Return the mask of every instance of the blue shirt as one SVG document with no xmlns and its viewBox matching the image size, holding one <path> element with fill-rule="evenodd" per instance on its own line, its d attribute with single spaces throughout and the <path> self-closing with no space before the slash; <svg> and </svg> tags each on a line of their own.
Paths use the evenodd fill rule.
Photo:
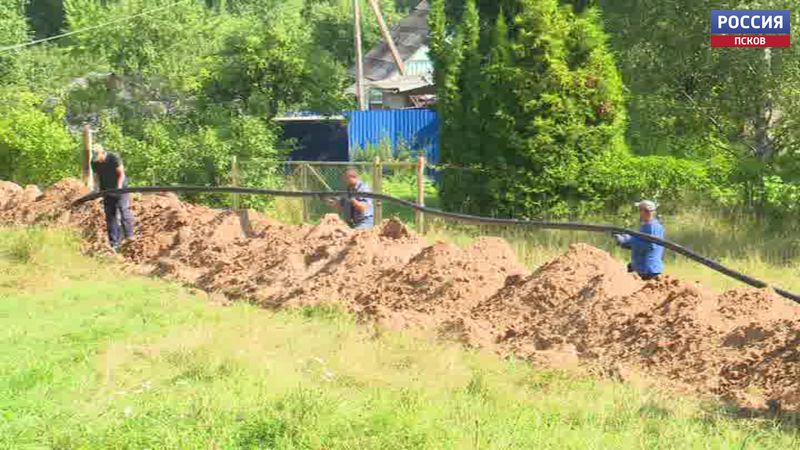
<svg viewBox="0 0 800 450">
<path fill-rule="evenodd" d="M 631 263 L 635 272 L 642 275 L 654 275 L 663 273 L 663 256 L 664 250 L 663 246 L 647 241 L 635 236 L 625 235 L 621 243 L 623 246 L 632 250 L 632 259 Z M 654 218 L 651 222 L 642 224 L 639 230 L 642 233 L 663 239 L 665 234 L 663 225 L 658 220 Z"/>
<path fill-rule="evenodd" d="M 360 229 L 372 227 L 374 223 L 373 214 L 373 203 L 371 198 L 356 195 L 359 193 L 371 193 L 369 186 L 360 180 L 355 187 L 347 190 L 351 193 L 351 197 L 344 197 L 339 200 L 342 208 L 343 218 L 351 227 Z M 351 198 L 363 203 L 367 203 L 367 210 L 362 213 L 355 209 L 350 202 Z"/>
</svg>

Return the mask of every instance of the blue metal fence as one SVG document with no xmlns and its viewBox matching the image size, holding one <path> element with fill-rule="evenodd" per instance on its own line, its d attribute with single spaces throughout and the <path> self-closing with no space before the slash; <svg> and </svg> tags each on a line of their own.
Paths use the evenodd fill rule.
<svg viewBox="0 0 800 450">
<path fill-rule="evenodd" d="M 384 142 L 388 142 L 395 153 L 401 145 L 415 152 L 424 152 L 427 160 L 433 163 L 439 163 L 439 129 L 438 116 L 436 112 L 428 109 L 406 109 L 404 110 L 386 110 L 352 111 L 345 114 L 348 120 L 348 137 L 349 151 L 351 160 L 370 146 L 377 146 Z"/>
</svg>

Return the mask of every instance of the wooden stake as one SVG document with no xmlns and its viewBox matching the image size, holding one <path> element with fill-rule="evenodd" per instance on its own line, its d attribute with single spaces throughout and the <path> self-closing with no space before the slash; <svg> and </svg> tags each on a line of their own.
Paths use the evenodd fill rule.
<svg viewBox="0 0 800 450">
<path fill-rule="evenodd" d="M 308 169 L 309 165 L 305 164 L 300 166 L 301 172 L 302 182 L 302 191 L 308 191 L 309 189 Z M 304 196 L 303 200 L 303 222 L 308 223 L 310 219 L 310 209 L 309 198 L 305 197 Z"/>
<path fill-rule="evenodd" d="M 420 207 L 425 205 L 424 199 L 425 183 L 425 156 L 420 155 L 418 159 L 416 172 L 417 180 L 417 203 Z M 420 211 L 416 211 L 416 225 L 417 233 L 424 234 L 424 214 Z"/>
<path fill-rule="evenodd" d="M 83 138 L 84 148 L 82 166 L 82 177 L 85 184 L 90 190 L 94 190 L 94 180 L 91 166 L 92 156 L 92 148 L 93 144 L 92 139 L 92 132 L 90 124 L 85 124 L 83 128 Z"/>
<path fill-rule="evenodd" d="M 359 110 L 363 111 L 367 110 L 367 104 L 365 96 L 363 59 L 362 52 L 361 19 L 360 0 L 353 0 L 354 14 L 355 51 L 356 55 L 356 92 Z"/>
<path fill-rule="evenodd" d="M 373 192 L 378 194 L 382 193 L 382 165 L 380 157 L 376 156 L 374 161 L 373 170 Z M 382 200 L 376 199 L 374 202 L 374 219 L 375 225 L 379 225 L 382 221 Z"/>
<path fill-rule="evenodd" d="M 237 158 L 236 154 L 232 156 L 231 173 L 231 182 L 233 187 L 239 187 L 239 167 Z M 240 208 L 240 194 L 233 194 L 233 209 L 237 212 Z"/>
</svg>

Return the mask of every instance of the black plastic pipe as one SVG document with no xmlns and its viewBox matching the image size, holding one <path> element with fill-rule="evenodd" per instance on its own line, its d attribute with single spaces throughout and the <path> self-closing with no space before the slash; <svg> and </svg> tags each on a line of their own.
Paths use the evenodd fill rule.
<svg viewBox="0 0 800 450">
<path fill-rule="evenodd" d="M 720 273 L 756 288 L 770 288 L 780 295 L 800 304 L 800 296 L 751 277 L 729 268 L 711 259 L 698 254 L 687 248 L 678 244 L 636 231 L 610 225 L 591 224 L 568 222 L 555 222 L 492 218 L 448 212 L 421 206 L 415 203 L 383 194 L 358 192 L 358 196 L 381 200 L 400 205 L 434 216 L 468 223 L 522 226 L 543 229 L 583 231 L 611 234 L 628 234 L 649 242 L 655 243 L 708 267 Z M 346 191 L 290 191 L 250 188 L 232 187 L 171 186 L 150 186 L 146 187 L 132 187 L 91 193 L 73 202 L 73 207 L 102 197 L 109 194 L 174 192 L 179 193 L 221 193 L 310 198 L 351 197 L 353 193 Z"/>
</svg>

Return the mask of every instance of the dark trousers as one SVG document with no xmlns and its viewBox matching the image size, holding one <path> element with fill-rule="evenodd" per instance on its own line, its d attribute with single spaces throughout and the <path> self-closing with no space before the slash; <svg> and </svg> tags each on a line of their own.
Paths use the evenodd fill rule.
<svg viewBox="0 0 800 450">
<path fill-rule="evenodd" d="M 643 281 L 647 281 L 656 279 L 662 274 L 654 274 L 650 273 L 642 274 L 644 273 L 640 273 L 638 274 Z M 636 271 L 633 269 L 633 265 L 629 263 L 627 266 L 628 272 L 632 273 Z"/>
<path fill-rule="evenodd" d="M 130 209 L 130 194 L 123 194 L 118 197 L 105 196 L 103 201 L 108 235 L 111 246 L 115 248 L 119 246 L 122 240 L 122 234 L 123 230 L 126 238 L 132 238 L 134 231 L 134 219 Z"/>
</svg>

